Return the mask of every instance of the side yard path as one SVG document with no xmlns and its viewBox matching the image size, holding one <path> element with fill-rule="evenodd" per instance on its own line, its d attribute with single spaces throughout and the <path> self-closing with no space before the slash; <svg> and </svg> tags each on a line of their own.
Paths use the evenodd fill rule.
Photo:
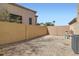
<svg viewBox="0 0 79 59">
<path fill-rule="evenodd" d="M 3 55 L 8 56 L 66 56 L 77 55 L 79 54 L 76 54 L 72 51 L 71 46 L 71 42 L 68 38 L 68 40 L 65 40 L 63 36 L 56 36 L 49 35 L 45 36 L 31 40 L 26 42 L 22 42 L 17 44 L 14 44 L 10 46 L 5 47 L 0 50 L 1 51 L 3 52 Z"/>
</svg>

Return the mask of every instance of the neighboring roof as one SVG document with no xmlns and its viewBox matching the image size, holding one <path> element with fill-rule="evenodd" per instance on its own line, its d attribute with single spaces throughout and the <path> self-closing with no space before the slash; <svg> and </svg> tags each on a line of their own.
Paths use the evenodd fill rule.
<svg viewBox="0 0 79 59">
<path fill-rule="evenodd" d="M 22 6 L 18 4 L 14 3 L 7 3 L 9 4 L 22 8 L 33 12 L 35 13 L 37 12 L 33 10 Z"/>
<path fill-rule="evenodd" d="M 77 21 L 75 17 L 70 23 L 69 21 L 69 25 L 70 25 L 76 22 Z"/>
</svg>

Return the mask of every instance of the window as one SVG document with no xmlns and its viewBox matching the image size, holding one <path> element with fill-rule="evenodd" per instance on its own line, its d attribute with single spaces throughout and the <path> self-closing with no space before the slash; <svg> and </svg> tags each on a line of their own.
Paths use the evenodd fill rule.
<svg viewBox="0 0 79 59">
<path fill-rule="evenodd" d="M 13 14 L 10 14 L 10 20 L 8 21 L 13 22 L 22 23 L 22 16 L 17 15 Z"/>
<path fill-rule="evenodd" d="M 29 24 L 32 24 L 32 18 L 29 18 Z"/>
</svg>

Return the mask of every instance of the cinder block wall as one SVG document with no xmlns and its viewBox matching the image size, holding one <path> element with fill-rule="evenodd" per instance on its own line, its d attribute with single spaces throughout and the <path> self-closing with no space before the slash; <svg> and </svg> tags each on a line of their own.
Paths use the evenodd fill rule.
<svg viewBox="0 0 79 59">
<path fill-rule="evenodd" d="M 4 22 L 0 22 L 0 45 L 3 44 L 10 43 L 19 42 L 17 41 L 27 40 L 37 37 L 48 34 L 47 29 L 47 28 L 43 26 L 31 25 L 27 25 L 14 23 Z"/>
<path fill-rule="evenodd" d="M 16 42 L 22 40 L 26 39 L 25 38 L 25 25 L 21 24 L 12 23 L 4 22 L 0 22 L 0 44 L 3 44 Z"/>
<path fill-rule="evenodd" d="M 42 26 L 32 25 L 27 25 L 26 28 L 26 39 L 30 39 L 41 36 L 48 34 L 48 31 L 46 26 Z"/>
<path fill-rule="evenodd" d="M 50 35 L 61 36 L 63 36 L 65 32 L 65 31 L 69 31 L 70 30 L 69 26 L 48 26 L 47 29 L 48 27 L 48 31 Z"/>
</svg>

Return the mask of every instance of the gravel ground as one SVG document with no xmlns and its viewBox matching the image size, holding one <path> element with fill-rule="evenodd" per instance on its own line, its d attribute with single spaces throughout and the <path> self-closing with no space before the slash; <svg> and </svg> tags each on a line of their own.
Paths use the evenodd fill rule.
<svg viewBox="0 0 79 59">
<path fill-rule="evenodd" d="M 63 36 L 56 36 L 49 35 L 45 36 L 38 38 L 28 41 L 23 42 L 16 44 L 10 45 L 6 47 L 1 48 L 0 51 L 0 56 L 1 54 L 2 53 L 5 57 L 6 56 L 76 56 L 79 54 L 75 54 L 71 48 L 71 43 L 70 39 L 65 40 Z"/>
</svg>

